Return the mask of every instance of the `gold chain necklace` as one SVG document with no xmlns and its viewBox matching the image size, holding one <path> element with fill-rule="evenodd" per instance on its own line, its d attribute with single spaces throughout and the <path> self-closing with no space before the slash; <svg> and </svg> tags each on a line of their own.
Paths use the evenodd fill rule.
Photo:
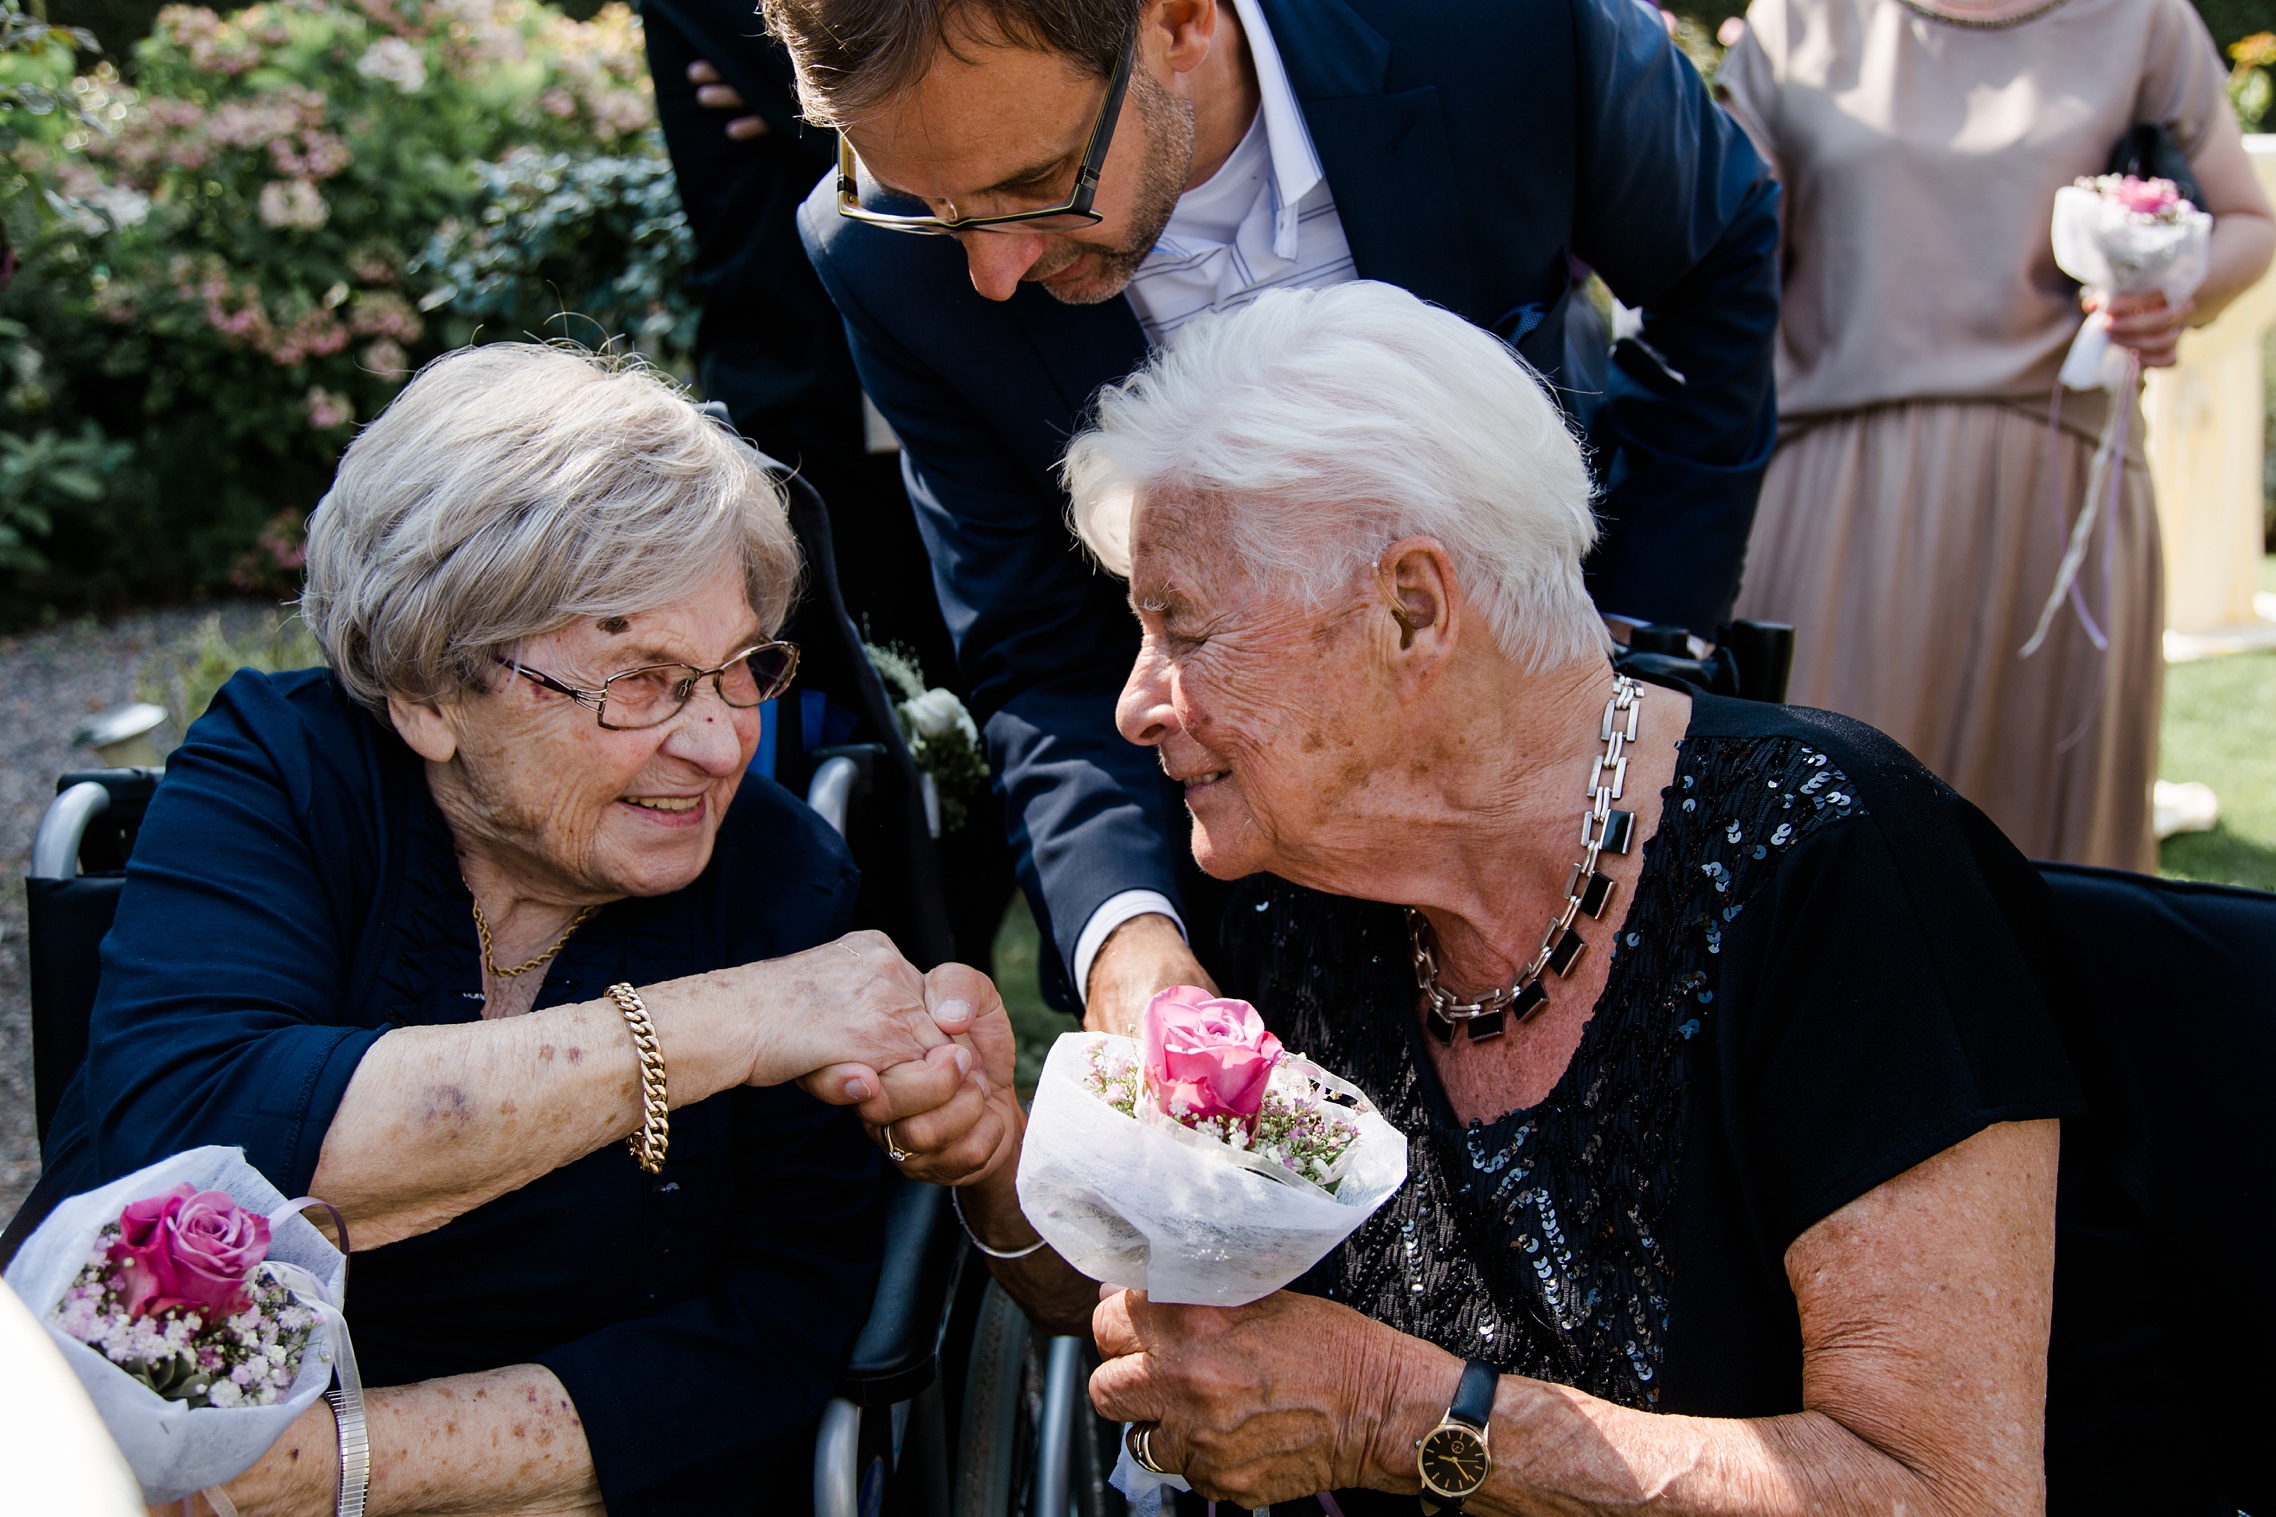
<svg viewBox="0 0 2276 1517">
<path fill-rule="evenodd" d="M 589 905 L 581 909 L 568 926 L 548 949 L 523 963 L 513 967 L 501 967 L 495 961 L 492 931 L 478 900 L 469 888 L 470 901 L 482 951 L 484 966 L 490 974 L 502 979 L 515 978 L 543 967 L 557 955 L 580 927 L 599 909 L 597 905 Z"/>
<path fill-rule="evenodd" d="M 1509 985 L 1496 987 L 1466 1002 L 1439 984 L 1439 970 L 1425 918 L 1413 906 L 1407 909 L 1411 956 L 1419 988 L 1429 1000 L 1428 1025 L 1441 1042 L 1451 1043 L 1458 1029 L 1474 1042 L 1501 1036 L 1509 1016 L 1522 1026 L 1548 1003 L 1545 972 L 1566 976 L 1586 946 L 1575 923 L 1580 914 L 1601 920 L 1612 901 L 1617 883 L 1596 868 L 1604 851 L 1627 854 L 1633 842 L 1634 814 L 1610 805 L 1623 796 L 1627 766 L 1626 745 L 1635 742 L 1642 685 L 1625 675 L 1617 675 L 1599 727 L 1605 753 L 1594 762 L 1586 792 L 1588 804 L 1580 826 L 1582 857 L 1569 871 L 1563 903 L 1545 932 L 1536 953 Z"/>
</svg>

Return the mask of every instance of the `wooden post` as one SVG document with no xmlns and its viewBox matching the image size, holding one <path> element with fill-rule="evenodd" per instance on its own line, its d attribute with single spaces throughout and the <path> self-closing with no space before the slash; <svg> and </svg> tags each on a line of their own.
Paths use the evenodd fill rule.
<svg viewBox="0 0 2276 1517">
<path fill-rule="evenodd" d="M 2146 450 L 2157 498 L 2166 569 L 2168 630 L 2185 634 L 2248 632 L 2271 626 L 2254 614 L 2263 544 L 2263 432 L 2266 401 L 2262 360 L 2262 336 L 2276 321 L 2276 275 L 2271 275 L 2240 296 L 2210 325 L 2184 333 L 2174 368 L 2150 371 L 2145 388 Z M 2272 200 L 2276 200 L 2276 134 L 2245 139 L 2257 173 Z"/>
</svg>

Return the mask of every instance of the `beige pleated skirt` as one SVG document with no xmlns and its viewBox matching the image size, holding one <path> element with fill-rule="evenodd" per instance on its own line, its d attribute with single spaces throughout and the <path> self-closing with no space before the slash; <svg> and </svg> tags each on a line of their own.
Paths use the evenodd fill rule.
<svg viewBox="0 0 2276 1517">
<path fill-rule="evenodd" d="M 2162 698 L 2162 565 L 2154 502 L 2135 416 L 2112 521 L 2106 503 L 2077 584 L 2108 645 L 2098 649 L 2074 605 L 2064 605 L 2036 653 L 2021 656 L 2047 598 L 2083 497 L 2102 416 L 2099 397 L 2067 396 L 2052 447 L 2046 407 L 2024 402 L 1910 402 L 1788 424 L 1769 469 L 1751 541 L 1738 615 L 1794 623 L 1797 643 L 1790 701 L 1851 714 L 1890 735 L 1987 813 L 2028 856 L 2145 870 L 2156 866 L 2150 813 Z"/>
</svg>

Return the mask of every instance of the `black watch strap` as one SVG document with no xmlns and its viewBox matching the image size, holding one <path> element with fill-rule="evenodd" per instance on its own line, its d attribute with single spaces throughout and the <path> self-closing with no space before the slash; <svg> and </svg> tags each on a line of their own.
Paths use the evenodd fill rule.
<svg viewBox="0 0 2276 1517">
<path fill-rule="evenodd" d="M 1485 1361 L 1473 1358 L 1466 1363 L 1447 1413 L 1448 1419 L 1466 1424 L 1482 1432 L 1489 1425 L 1500 1376 L 1499 1368 Z M 1466 1498 L 1443 1499 L 1426 1490 L 1421 1495 L 1420 1508 L 1427 1517 L 1463 1517 Z"/>
<path fill-rule="evenodd" d="M 1448 1416 L 1483 1430 L 1490 1421 L 1500 1377 L 1499 1368 L 1481 1359 L 1472 1359 L 1467 1362 L 1448 1411 Z"/>
</svg>

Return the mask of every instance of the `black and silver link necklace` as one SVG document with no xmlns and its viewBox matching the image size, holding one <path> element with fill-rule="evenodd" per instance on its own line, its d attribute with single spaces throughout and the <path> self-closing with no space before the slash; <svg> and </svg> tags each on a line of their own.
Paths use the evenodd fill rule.
<svg viewBox="0 0 2276 1517">
<path fill-rule="evenodd" d="M 1523 1025 L 1548 1003 L 1545 973 L 1566 977 L 1587 946 L 1575 923 L 1581 914 L 1600 921 L 1613 901 L 1617 883 L 1597 868 L 1604 851 L 1626 855 L 1634 840 L 1634 813 L 1611 805 L 1623 796 L 1627 763 L 1626 746 L 1635 741 L 1642 688 L 1632 677 L 1615 674 L 1613 692 L 1604 710 L 1600 735 L 1606 749 L 1592 767 L 1581 831 L 1582 857 L 1569 871 L 1565 899 L 1543 936 L 1537 952 L 1511 983 L 1465 1002 L 1440 985 L 1429 925 L 1419 910 L 1409 906 L 1407 918 L 1414 969 L 1419 988 L 1429 998 L 1428 1025 L 1441 1042 L 1450 1042 L 1459 1028 L 1474 1042 L 1501 1036 L 1510 1017 Z"/>
</svg>

